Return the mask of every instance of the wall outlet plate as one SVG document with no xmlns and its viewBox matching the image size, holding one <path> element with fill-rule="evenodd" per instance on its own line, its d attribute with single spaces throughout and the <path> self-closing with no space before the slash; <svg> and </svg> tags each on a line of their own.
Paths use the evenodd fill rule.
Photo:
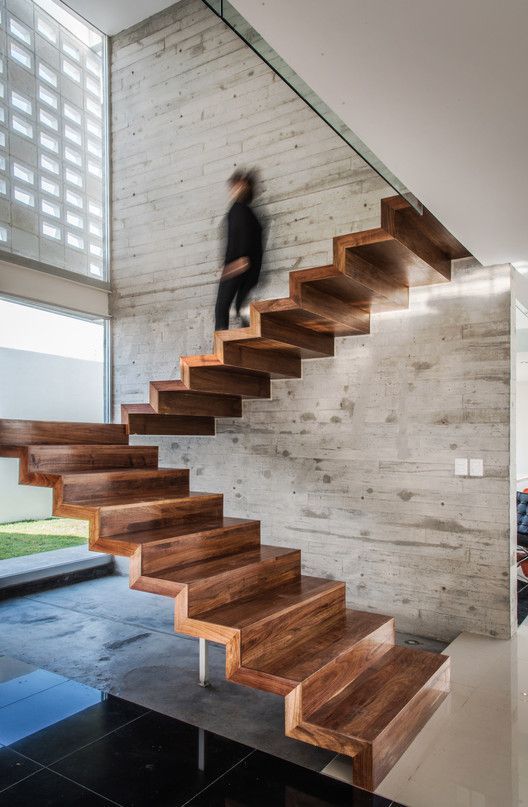
<svg viewBox="0 0 528 807">
<path fill-rule="evenodd" d="M 483 459 L 479 458 L 471 458 L 469 462 L 469 470 L 470 476 L 477 477 L 483 477 L 484 474 Z"/>
<path fill-rule="evenodd" d="M 455 458 L 455 476 L 468 476 L 468 462 L 467 458 Z"/>
</svg>

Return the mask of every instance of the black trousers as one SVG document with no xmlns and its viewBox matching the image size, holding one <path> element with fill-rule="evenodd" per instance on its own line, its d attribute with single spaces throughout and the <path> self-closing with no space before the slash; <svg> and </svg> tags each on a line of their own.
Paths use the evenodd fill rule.
<svg viewBox="0 0 528 807">
<path fill-rule="evenodd" d="M 259 274 L 250 269 L 234 277 L 220 281 L 218 289 L 215 311 L 215 330 L 224 330 L 229 328 L 229 313 L 231 305 L 234 299 L 237 315 L 239 314 L 241 309 L 251 290 L 258 282 Z"/>
</svg>

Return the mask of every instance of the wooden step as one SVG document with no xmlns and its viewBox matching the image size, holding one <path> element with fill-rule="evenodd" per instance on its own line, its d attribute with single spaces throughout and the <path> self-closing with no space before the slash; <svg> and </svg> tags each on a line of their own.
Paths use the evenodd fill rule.
<svg viewBox="0 0 528 807">
<path fill-rule="evenodd" d="M 190 617 L 221 606 L 290 582 L 300 577 L 300 551 L 291 549 L 261 545 L 256 548 L 233 554 L 220 555 L 200 562 L 181 566 L 170 567 L 156 573 L 149 590 L 155 589 L 156 593 L 176 597 L 184 587 L 188 588 L 188 608 L 187 612 Z"/>
<path fill-rule="evenodd" d="M 219 527 L 209 528 L 183 534 L 174 534 L 172 527 L 159 531 L 158 538 L 149 532 L 150 540 L 139 545 L 136 561 L 137 578 L 141 576 L 155 578 L 157 574 L 172 568 L 176 564 L 180 567 L 207 561 L 220 556 L 253 550 L 260 546 L 260 521 L 224 517 Z"/>
<path fill-rule="evenodd" d="M 405 200 L 398 195 L 381 200 L 381 227 L 394 238 L 431 267 L 439 274 L 449 280 L 451 276 L 450 261 L 471 256 L 469 252 L 425 207 L 421 215 Z"/>
<path fill-rule="evenodd" d="M 121 418 L 127 429 L 129 434 L 176 435 L 194 435 L 213 436 L 215 432 L 215 423 L 213 417 L 188 416 L 180 415 L 166 415 L 156 413 L 150 404 L 121 404 Z"/>
<path fill-rule="evenodd" d="M 156 529 L 147 528 L 114 536 L 98 537 L 94 550 L 124 556 L 134 556 L 138 561 L 148 546 L 161 544 L 167 539 L 175 541 L 180 539 L 193 541 L 202 539 L 206 540 L 210 536 L 223 535 L 225 529 L 231 527 L 234 522 L 241 522 L 242 520 L 214 515 L 210 516 L 206 513 L 202 516 L 199 511 L 189 515 L 184 519 Z M 136 562 L 136 574 L 141 576 L 141 566 Z M 141 582 L 132 587 L 141 588 Z M 254 522 L 257 526 L 260 522 Z M 154 558 L 159 555 L 155 553 Z"/>
<path fill-rule="evenodd" d="M 206 520 L 221 519 L 223 508 L 223 495 L 216 493 L 192 492 L 188 495 L 178 498 L 170 498 L 122 505 L 116 504 L 104 505 L 99 508 L 99 533 L 101 537 L 114 536 L 146 530 L 154 530 L 177 523 L 195 518 Z"/>
<path fill-rule="evenodd" d="M 348 685 L 314 711 L 303 714 L 301 722 L 289 735 L 321 747 L 351 756 L 353 760 L 353 778 L 356 785 L 373 789 L 378 785 L 448 693 L 449 683 L 449 658 L 443 655 L 401 647 L 391 647 Z"/>
<path fill-rule="evenodd" d="M 251 334 L 253 329 L 247 328 L 226 331 L 216 331 L 214 338 L 214 346 L 215 354 L 222 363 L 227 365 L 269 373 L 272 378 L 300 378 L 302 374 L 302 364 L 299 349 L 283 345 L 278 349 L 266 339 Z"/>
<path fill-rule="evenodd" d="M 240 665 L 250 666 L 254 658 L 259 657 L 263 653 L 273 653 L 282 642 L 308 637 L 314 625 L 325 621 L 329 622 L 345 609 L 345 587 L 343 583 L 313 577 L 301 576 L 299 580 L 262 594 L 240 600 L 188 618 L 186 611 L 177 601 L 176 625 L 179 631 L 226 643 L 235 638 L 237 647 L 228 649 L 226 662 L 229 676 L 233 675 Z"/>
<path fill-rule="evenodd" d="M 245 398 L 269 398 L 271 389 L 269 374 L 248 370 L 244 370 L 223 365 L 215 355 L 182 356 L 180 362 L 182 381 L 189 389 L 220 394 L 239 395 Z"/>
<path fill-rule="evenodd" d="M 150 404 L 155 412 L 165 415 L 174 415 L 200 417 L 241 417 L 242 413 L 241 397 L 236 395 L 216 395 L 211 393 L 197 392 L 188 389 L 180 379 L 170 381 L 154 381 L 150 383 Z"/>
<path fill-rule="evenodd" d="M 158 465 L 158 446 L 102 445 L 75 445 L 30 445 L 21 449 L 21 482 L 45 485 L 52 485 L 60 474 L 119 469 L 155 469 Z"/>
<path fill-rule="evenodd" d="M 269 338 L 312 351 L 312 357 L 322 357 L 334 355 L 334 336 L 357 335 L 357 327 L 351 327 L 303 309 L 296 301 L 289 298 L 279 298 L 274 300 L 260 301 L 253 304 L 250 309 L 255 319 L 259 324 L 261 334 L 264 338 Z"/>
<path fill-rule="evenodd" d="M 35 444 L 127 444 L 129 439 L 124 425 L 116 424 L 83 423 L 25 420 L 0 419 L 0 447 L 7 449 Z"/>
<path fill-rule="evenodd" d="M 278 694 L 286 695 L 301 683 L 306 682 L 306 686 L 303 690 L 303 700 L 305 704 L 318 698 L 317 703 L 327 694 L 331 685 L 338 681 L 346 665 L 347 680 L 351 680 L 349 667 L 354 664 L 359 671 L 381 652 L 385 652 L 386 644 L 394 644 L 394 620 L 386 616 L 348 609 L 332 622 L 315 625 L 309 636 L 296 643 L 285 641 L 277 647 L 275 652 L 256 655 L 250 666 L 240 666 L 232 680 Z"/>
<path fill-rule="evenodd" d="M 167 469 L 132 469 L 105 471 L 94 471 L 83 473 L 69 473 L 62 475 L 60 482 L 60 493 L 63 502 L 82 504 L 111 503 L 112 501 L 126 503 L 163 497 L 181 497 L 189 494 L 189 469 Z"/>
<path fill-rule="evenodd" d="M 334 317 L 345 323 L 352 313 L 357 316 L 366 312 L 379 312 L 404 309 L 408 307 L 409 297 L 409 290 L 376 267 L 363 260 L 349 251 L 347 255 L 346 272 L 339 271 L 334 265 L 296 271 L 290 273 L 290 297 L 303 307 L 315 313 L 324 314 L 325 310 L 334 313 Z M 368 330 L 369 318 L 358 320 L 358 332 Z"/>
</svg>

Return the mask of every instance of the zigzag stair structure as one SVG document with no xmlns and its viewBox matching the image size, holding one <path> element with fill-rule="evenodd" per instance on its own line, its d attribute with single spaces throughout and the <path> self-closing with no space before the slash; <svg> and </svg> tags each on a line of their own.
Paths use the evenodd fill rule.
<svg viewBox="0 0 528 807">
<path fill-rule="evenodd" d="M 381 200 L 381 227 L 334 238 L 334 264 L 290 272 L 289 297 L 252 303 L 249 327 L 214 333 L 214 354 L 181 357 L 181 380 L 151 381 L 149 403 L 122 405 L 122 424 L 95 424 L 0 420 L 0 456 L 19 458 L 21 484 L 53 487 L 53 515 L 89 520 L 89 549 L 130 557 L 130 587 L 175 599 L 175 631 L 220 643 L 226 646 L 226 675 L 230 680 L 285 697 L 285 731 L 289 736 L 352 758 L 354 784 L 374 790 L 449 692 L 449 657 L 395 645 L 394 620 L 389 616 L 347 609 L 345 583 L 302 575 L 300 550 L 260 544 L 260 521 L 225 517 L 222 494 L 190 491 L 188 469 L 159 468 L 157 446 L 129 445 L 129 435 L 214 435 L 216 417 L 242 417 L 242 398 L 270 398 L 270 378 L 300 378 L 302 360 L 333 356 L 335 337 L 369 333 L 370 313 L 407 308 L 410 287 L 450 281 L 452 260 L 470 254 L 426 209 L 421 216 L 401 197 Z"/>
</svg>

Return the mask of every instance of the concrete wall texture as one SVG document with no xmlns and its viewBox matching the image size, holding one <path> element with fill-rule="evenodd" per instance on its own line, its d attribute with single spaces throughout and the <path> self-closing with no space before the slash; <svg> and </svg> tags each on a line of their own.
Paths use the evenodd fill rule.
<svg viewBox="0 0 528 807">
<path fill-rule="evenodd" d="M 507 637 L 512 627 L 510 520 L 510 267 L 483 268 L 468 260 L 457 263 L 452 284 L 412 290 L 410 311 L 373 316 L 370 336 L 336 340 L 336 358 L 305 362 L 302 380 L 273 381 L 273 401 L 245 401 L 243 419 L 218 421 L 216 438 L 140 438 L 160 445 L 163 464 L 190 466 L 195 489 L 224 491 L 226 514 L 260 518 L 265 541 L 302 548 L 305 573 L 346 580 L 350 606 L 395 614 L 400 629 L 447 640 L 463 629 Z M 269 224 L 264 280 L 258 297 L 285 296 L 288 270 L 330 262 L 332 236 L 379 225 L 379 199 L 394 192 L 306 107 L 257 57 L 198 0 L 184 1 L 112 40 L 113 187 L 114 403 L 146 401 L 148 381 L 179 376 L 179 355 L 211 352 L 214 299 L 221 257 L 220 223 L 225 207 L 225 180 L 235 166 L 259 164 L 264 182 L 258 208 Z M 486 476 L 472 479 L 454 477 L 454 457 L 483 457 Z"/>
</svg>

